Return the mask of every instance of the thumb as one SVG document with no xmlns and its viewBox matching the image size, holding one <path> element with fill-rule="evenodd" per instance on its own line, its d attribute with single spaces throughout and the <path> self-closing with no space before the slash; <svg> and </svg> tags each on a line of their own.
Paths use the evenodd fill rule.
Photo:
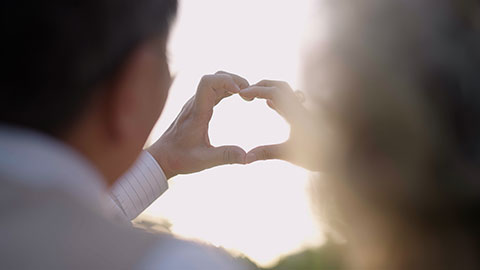
<svg viewBox="0 0 480 270">
<path fill-rule="evenodd" d="M 284 142 L 283 144 L 270 145 L 257 147 L 249 151 L 246 157 L 246 163 L 248 164 L 261 160 L 265 160 L 278 159 L 285 160 L 287 155 L 287 146 Z"/>
<path fill-rule="evenodd" d="M 220 147 L 211 148 L 206 154 L 206 157 L 209 162 L 211 167 L 229 164 L 245 164 L 246 152 L 241 148 L 237 146 L 222 146 Z"/>
</svg>

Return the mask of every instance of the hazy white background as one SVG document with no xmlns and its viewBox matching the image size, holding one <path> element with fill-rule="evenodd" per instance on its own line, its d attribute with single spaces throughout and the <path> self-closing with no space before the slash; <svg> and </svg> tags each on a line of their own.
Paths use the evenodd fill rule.
<svg viewBox="0 0 480 270">
<path fill-rule="evenodd" d="M 307 171 L 284 162 L 269 161 L 246 166 L 226 166 L 187 176 L 179 176 L 170 181 L 170 189 L 147 210 L 147 214 L 168 219 L 172 224 L 173 232 L 184 237 L 198 239 L 243 253 L 259 264 L 265 266 L 275 263 L 280 257 L 307 247 L 322 244 L 323 237 L 312 216 L 309 204 Z M 242 75 L 253 84 L 264 78 L 288 81 L 294 89 L 300 88 L 300 56 L 308 17 L 312 6 L 310 0 L 202 0 L 180 0 L 180 10 L 170 41 L 170 60 L 172 72 L 177 74 L 165 111 L 153 133 L 151 140 L 158 138 L 173 120 L 185 102 L 195 93 L 196 87 L 202 75 L 224 70 Z M 263 101 L 246 102 L 236 95 L 222 102 L 216 109 L 210 128 L 210 136 L 213 145 L 236 144 L 248 151 L 257 145 L 283 142 L 288 136 L 289 128 L 285 121 L 268 108 Z"/>
</svg>

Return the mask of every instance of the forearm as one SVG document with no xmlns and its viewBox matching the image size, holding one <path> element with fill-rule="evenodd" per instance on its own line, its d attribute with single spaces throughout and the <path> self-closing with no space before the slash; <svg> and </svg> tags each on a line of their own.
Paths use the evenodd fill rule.
<svg viewBox="0 0 480 270">
<path fill-rule="evenodd" d="M 129 171 L 126 172 L 115 184 L 112 188 L 110 194 L 112 199 L 121 210 L 128 220 L 131 220 L 135 218 L 140 214 L 168 189 L 167 180 L 160 166 L 156 161 L 148 152 L 143 151 L 136 162 Z"/>
</svg>

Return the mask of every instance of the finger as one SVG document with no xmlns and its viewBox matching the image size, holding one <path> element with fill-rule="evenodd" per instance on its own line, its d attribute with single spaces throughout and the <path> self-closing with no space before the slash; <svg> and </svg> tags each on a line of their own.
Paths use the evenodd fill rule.
<svg viewBox="0 0 480 270">
<path fill-rule="evenodd" d="M 257 98 L 265 99 L 270 100 L 267 104 L 276 111 L 282 116 L 289 122 L 291 123 L 301 117 L 305 113 L 305 109 L 298 99 L 294 92 L 289 89 L 285 88 L 274 87 L 256 86 L 251 86 L 248 88 L 240 91 L 240 95 L 246 99 Z"/>
<path fill-rule="evenodd" d="M 274 110 L 277 111 L 277 110 L 275 106 L 273 101 L 271 100 L 267 100 L 266 102 L 269 107 Z"/>
<path fill-rule="evenodd" d="M 306 100 L 305 94 L 301 91 L 299 90 L 293 91 L 290 85 L 287 82 L 281 81 L 263 80 L 254 85 L 256 86 L 273 87 L 275 87 L 282 88 L 286 90 L 288 90 L 294 92 L 297 97 L 298 101 L 303 104 Z"/>
<path fill-rule="evenodd" d="M 255 98 L 263 98 L 268 99 L 272 102 L 275 96 L 275 91 L 282 91 L 280 90 L 272 89 L 273 87 L 251 86 L 251 87 L 241 90 L 240 94 L 244 99 L 248 100 L 252 100 Z M 304 103 L 306 100 L 304 93 L 300 91 L 295 91 L 294 93 L 300 103 Z M 288 90 L 284 91 L 282 92 L 288 92 Z"/>
<path fill-rule="evenodd" d="M 283 89 L 294 92 L 299 102 L 303 104 L 306 100 L 305 94 L 301 91 L 299 90 L 293 91 L 291 87 L 287 82 L 281 81 L 265 80 L 263 80 L 256 84 L 255 83 L 256 86 L 273 87 L 283 88 Z"/>
<path fill-rule="evenodd" d="M 255 86 L 251 86 L 247 88 L 240 91 L 240 96 L 245 99 L 252 99 L 258 98 L 274 100 L 277 99 L 277 95 L 279 94 L 279 89 L 275 87 Z"/>
<path fill-rule="evenodd" d="M 250 85 L 250 83 L 244 78 L 238 75 L 224 71 L 219 71 L 215 73 L 218 74 L 228 75 L 232 77 L 232 78 L 238 86 L 242 89 L 248 88 Z M 218 100 L 217 105 L 220 101 L 222 100 Z M 249 100 L 246 101 L 252 101 L 253 99 Z M 231 94 L 227 96 L 227 97 L 232 95 Z"/>
<path fill-rule="evenodd" d="M 234 80 L 231 75 L 221 74 L 214 75 L 207 75 L 202 78 L 199 84 L 196 96 L 196 104 L 199 110 L 203 112 L 205 111 L 209 111 L 224 98 L 229 96 L 235 93 L 239 93 L 240 88 Z"/>
<path fill-rule="evenodd" d="M 285 88 L 290 90 L 293 91 L 289 84 L 288 83 L 283 81 L 267 80 L 263 80 L 255 84 L 256 86 L 273 87 Z"/>
<path fill-rule="evenodd" d="M 215 74 L 220 74 L 227 75 L 231 76 L 235 82 L 240 88 L 240 89 L 244 89 L 250 86 L 250 83 L 244 78 L 238 75 L 223 71 L 219 71 Z"/>
<path fill-rule="evenodd" d="M 205 155 L 211 168 L 212 167 L 228 164 L 245 164 L 246 152 L 238 146 L 222 146 L 220 147 L 210 148 Z"/>
<path fill-rule="evenodd" d="M 287 146 L 284 142 L 283 144 L 269 145 L 265 146 L 261 146 L 253 149 L 248 152 L 246 158 L 246 163 L 248 164 L 261 160 L 267 160 L 278 159 L 285 160 L 287 155 Z"/>
<path fill-rule="evenodd" d="M 278 113 L 288 121 L 293 121 L 297 113 L 292 107 L 296 105 L 290 101 L 295 101 L 296 98 L 293 93 L 286 93 L 286 91 L 282 89 L 275 87 L 252 86 L 248 88 L 241 91 L 240 94 L 244 99 L 250 99 L 259 98 L 267 100 L 267 105 Z"/>
<path fill-rule="evenodd" d="M 266 102 L 267 106 L 275 111 L 279 114 L 286 119 L 288 118 L 288 115 L 285 115 L 285 113 L 278 109 L 273 100 L 267 99 Z"/>
<path fill-rule="evenodd" d="M 254 100 L 256 98 L 247 98 L 243 96 L 240 97 L 246 101 L 250 102 Z"/>
</svg>

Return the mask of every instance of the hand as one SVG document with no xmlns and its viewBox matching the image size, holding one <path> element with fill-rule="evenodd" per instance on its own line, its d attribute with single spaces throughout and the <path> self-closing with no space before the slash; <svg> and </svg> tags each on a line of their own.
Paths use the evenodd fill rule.
<svg viewBox="0 0 480 270">
<path fill-rule="evenodd" d="M 244 150 L 236 146 L 231 146 L 213 147 L 210 143 L 208 132 L 209 123 L 213 114 L 213 109 L 221 100 L 234 94 L 239 93 L 241 89 L 248 87 L 249 83 L 244 79 L 238 76 L 224 72 L 218 72 L 214 75 L 210 75 L 204 76 L 199 84 L 196 94 L 186 103 L 178 116 L 168 129 L 157 142 L 147 149 L 161 166 L 168 179 L 176 175 L 198 172 L 213 167 L 226 164 L 245 164 L 246 154 Z"/>
<path fill-rule="evenodd" d="M 243 90 L 239 94 L 246 100 L 252 100 L 256 98 L 266 99 L 268 106 L 284 117 L 291 127 L 290 137 L 287 141 L 281 144 L 261 146 L 253 149 L 247 153 L 246 162 L 250 163 L 261 160 L 279 159 L 287 161 L 313 171 L 318 171 L 322 169 L 321 165 L 320 157 L 318 153 L 320 141 L 320 135 L 319 124 L 315 119 L 314 115 L 303 106 L 304 97 L 301 92 L 294 92 L 290 86 L 285 82 L 264 80 Z"/>
</svg>

